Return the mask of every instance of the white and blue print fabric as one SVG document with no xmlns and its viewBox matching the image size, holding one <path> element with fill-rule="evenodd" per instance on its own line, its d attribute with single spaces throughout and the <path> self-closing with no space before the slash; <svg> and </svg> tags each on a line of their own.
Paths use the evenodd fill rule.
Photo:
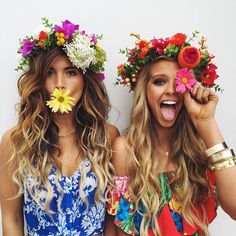
<svg viewBox="0 0 236 236">
<path fill-rule="evenodd" d="M 93 170 L 92 172 L 90 161 L 86 158 L 80 165 L 70 178 L 63 175 L 58 175 L 54 166 L 49 176 L 49 181 L 53 189 L 53 197 L 50 203 L 50 210 L 53 212 L 47 213 L 45 204 L 47 192 L 44 186 L 41 186 L 39 190 L 40 194 L 37 194 L 37 198 L 32 198 L 29 192 L 35 180 L 35 178 L 29 176 L 25 177 L 24 211 L 27 233 L 31 236 L 91 236 L 103 232 L 105 216 L 105 203 L 103 202 L 95 203 L 94 198 L 95 193 L 98 182 Z M 89 169 L 86 178 L 85 184 L 83 188 L 83 192 L 87 199 L 87 203 L 81 199 L 79 190 L 81 175 L 80 171 L 83 167 Z M 60 191 L 63 192 L 60 198 Z"/>
</svg>

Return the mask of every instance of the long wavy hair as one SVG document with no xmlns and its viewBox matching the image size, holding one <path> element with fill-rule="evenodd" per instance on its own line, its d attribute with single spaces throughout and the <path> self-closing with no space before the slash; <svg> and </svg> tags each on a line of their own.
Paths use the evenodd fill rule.
<svg viewBox="0 0 236 236">
<path fill-rule="evenodd" d="M 146 90 L 147 84 L 151 76 L 150 69 L 155 62 L 149 62 L 143 67 L 134 92 L 134 101 L 131 116 L 130 126 L 127 132 L 127 147 L 129 159 L 128 164 L 128 172 L 130 177 L 129 190 L 136 203 L 136 210 L 143 216 L 140 231 L 140 235 L 146 235 L 150 224 L 156 236 L 161 234 L 156 217 L 160 209 L 164 199 L 161 199 L 161 187 L 158 178 L 164 171 L 164 160 L 159 158 L 154 158 L 157 154 L 159 150 L 156 132 L 159 132 L 155 127 L 155 119 L 148 105 L 146 95 Z M 194 126 L 184 106 L 183 107 L 173 127 L 174 130 L 171 142 L 172 149 L 170 154 L 173 158 L 173 162 L 176 169 L 176 175 L 174 179 L 170 184 L 172 192 L 180 202 L 182 207 L 182 216 L 192 225 L 198 225 L 208 234 L 207 227 L 206 217 L 203 205 L 209 193 L 209 183 L 206 174 L 207 164 L 203 156 L 203 151 L 205 147 L 203 141 Z M 196 205 L 202 208 L 204 217 L 202 219 L 195 213 Z M 176 186 L 181 187 L 181 197 L 176 191 Z"/>
<path fill-rule="evenodd" d="M 20 101 L 18 105 L 18 122 L 11 134 L 11 141 L 13 152 L 10 163 L 17 167 L 14 172 L 13 179 L 19 187 L 18 196 L 24 193 L 24 181 L 27 176 L 33 176 L 37 181 L 34 183 L 29 191 L 33 198 L 37 200 L 37 196 L 40 191 L 40 186 L 44 186 L 47 190 L 46 205 L 46 209 L 50 212 L 49 205 L 53 195 L 53 189 L 49 182 L 48 177 L 53 167 L 57 167 L 57 175 L 61 175 L 61 165 L 58 159 L 58 153 L 61 153 L 58 137 L 58 133 L 59 129 L 53 119 L 52 114 L 45 104 L 47 97 L 44 87 L 45 80 L 50 66 L 54 59 L 62 55 L 66 56 L 64 51 L 56 47 L 50 51 L 40 53 L 33 61 L 29 70 L 20 77 L 18 81 L 18 89 L 20 97 Z M 107 118 L 110 107 L 106 90 L 104 84 L 93 71 L 88 71 L 83 75 L 84 79 L 84 90 L 81 98 L 74 108 L 74 120 L 76 132 L 76 137 L 78 145 L 82 151 L 82 156 L 87 157 L 91 163 L 91 167 L 97 178 L 98 183 L 95 195 L 95 202 L 101 201 L 105 201 L 104 190 L 112 181 L 110 160 L 111 156 L 111 149 L 108 134 Z M 86 179 L 86 174 L 89 170 L 84 166 L 81 171 L 80 195 L 82 199 L 87 200 L 83 193 L 83 189 Z M 62 188 L 57 184 L 62 196 L 63 194 Z"/>
</svg>

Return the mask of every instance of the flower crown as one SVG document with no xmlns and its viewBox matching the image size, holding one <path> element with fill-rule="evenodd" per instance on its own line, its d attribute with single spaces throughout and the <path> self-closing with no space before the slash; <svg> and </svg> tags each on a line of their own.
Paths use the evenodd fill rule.
<svg viewBox="0 0 236 236">
<path fill-rule="evenodd" d="M 128 86 L 132 91 L 139 76 L 140 72 L 143 66 L 148 62 L 157 60 L 159 57 L 164 56 L 169 57 L 177 61 L 181 68 L 177 73 L 176 83 L 178 86 L 176 90 L 180 92 L 184 92 L 188 89 L 191 90 L 191 85 L 194 85 L 195 77 L 204 87 L 214 87 L 216 91 L 223 91 L 214 81 L 219 77 L 216 73 L 217 68 L 211 61 L 214 56 L 210 55 L 205 44 L 206 39 L 203 36 L 198 42 L 200 46 L 199 48 L 191 46 L 190 42 L 196 38 L 199 33 L 196 30 L 188 40 L 186 34 L 178 33 L 169 38 L 164 39 L 162 38 L 154 38 L 149 41 L 140 38 L 140 35 L 136 33 L 131 33 L 131 36 L 135 36 L 137 39 L 135 48 L 131 49 L 120 50 L 120 53 L 125 54 L 128 58 L 126 63 L 122 64 L 117 67 L 118 71 L 118 77 L 115 83 L 116 85 L 120 84 Z"/>
<path fill-rule="evenodd" d="M 43 25 L 34 36 L 28 36 L 24 39 L 20 41 L 20 47 L 18 51 L 21 55 L 18 67 L 16 68 L 17 72 L 19 70 L 27 71 L 34 57 L 39 54 L 42 50 L 49 51 L 54 47 L 61 46 L 66 53 L 69 59 L 74 66 L 82 70 L 84 74 L 88 68 L 96 72 L 101 79 L 104 79 L 103 70 L 104 72 L 104 64 L 106 60 L 106 55 L 104 50 L 98 45 L 97 41 L 103 37 L 101 36 L 97 36 L 94 34 L 90 35 L 85 33 L 85 31 L 79 31 L 79 25 L 75 25 L 68 20 L 63 21 L 61 26 L 57 25 L 53 25 L 49 23 L 48 19 L 42 18 Z"/>
</svg>

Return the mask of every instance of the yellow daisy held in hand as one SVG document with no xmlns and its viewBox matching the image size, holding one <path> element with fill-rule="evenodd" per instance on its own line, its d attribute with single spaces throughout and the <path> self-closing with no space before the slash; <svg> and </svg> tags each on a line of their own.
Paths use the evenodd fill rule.
<svg viewBox="0 0 236 236">
<path fill-rule="evenodd" d="M 49 101 L 47 101 L 46 105 L 50 107 L 48 108 L 51 108 L 52 112 L 57 112 L 58 110 L 62 113 L 66 112 L 67 113 L 72 110 L 72 106 L 75 104 L 72 102 L 74 99 L 73 97 L 69 96 L 70 91 L 68 90 L 64 92 L 59 89 L 56 88 L 51 95 L 51 100 Z"/>
</svg>

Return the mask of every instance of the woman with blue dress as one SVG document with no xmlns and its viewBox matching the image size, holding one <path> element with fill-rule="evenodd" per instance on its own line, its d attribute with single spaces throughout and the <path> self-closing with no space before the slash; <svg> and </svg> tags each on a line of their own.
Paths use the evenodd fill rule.
<svg viewBox="0 0 236 236">
<path fill-rule="evenodd" d="M 17 70 L 23 71 L 18 81 L 18 88 L 20 99 L 17 108 L 19 118 L 16 126 L 3 135 L 0 147 L 0 197 L 2 214 L 3 236 L 17 235 L 44 236 L 54 235 L 67 236 L 87 236 L 92 235 L 101 236 L 104 229 L 106 193 L 107 185 L 112 181 L 110 161 L 111 153 L 110 143 L 119 134 L 117 129 L 107 122 L 110 105 L 103 81 L 104 77 L 103 71 L 106 54 L 98 43 L 99 37 L 93 34 L 88 34 L 76 25 L 67 20 L 60 25 L 52 25 L 43 17 L 43 27 L 33 36 L 28 36 L 20 42 L 19 52 L 21 56 Z"/>
</svg>

